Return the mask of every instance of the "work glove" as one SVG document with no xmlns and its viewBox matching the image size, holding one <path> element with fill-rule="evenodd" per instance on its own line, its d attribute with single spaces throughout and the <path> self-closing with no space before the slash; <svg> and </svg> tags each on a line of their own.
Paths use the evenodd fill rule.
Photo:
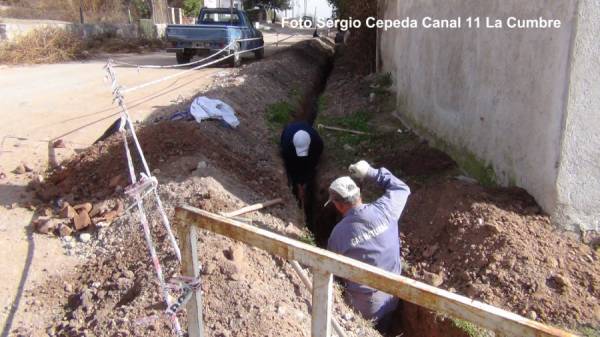
<svg viewBox="0 0 600 337">
<path fill-rule="evenodd" d="M 359 179 L 361 179 L 365 178 L 368 172 L 371 167 L 369 163 L 363 160 L 360 161 L 350 166 L 349 165 L 349 170 L 352 177 Z"/>
</svg>

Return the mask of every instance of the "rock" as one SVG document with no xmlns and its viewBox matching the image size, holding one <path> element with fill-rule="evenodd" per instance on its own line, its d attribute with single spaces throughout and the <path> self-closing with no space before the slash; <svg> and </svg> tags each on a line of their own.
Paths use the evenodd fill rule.
<svg viewBox="0 0 600 337">
<path fill-rule="evenodd" d="M 0 172 L 0 179 L 5 179 L 6 178 L 6 174 L 4 172 Z"/>
<path fill-rule="evenodd" d="M 13 171 L 13 173 L 18 174 L 18 175 L 23 174 L 27 172 L 25 167 L 24 164 L 20 163 Z"/>
<path fill-rule="evenodd" d="M 60 225 L 57 220 L 49 217 L 41 217 L 34 221 L 34 227 L 36 231 L 42 234 L 52 234 Z"/>
<path fill-rule="evenodd" d="M 122 200 L 119 199 L 118 198 L 116 208 L 115 206 L 114 211 L 116 211 L 117 215 L 120 216 L 124 213 L 124 204 Z"/>
<path fill-rule="evenodd" d="M 68 293 L 71 293 L 73 290 L 73 288 L 71 284 L 65 282 L 63 285 L 64 290 Z"/>
<path fill-rule="evenodd" d="M 234 280 L 240 280 L 242 276 L 241 274 L 242 270 L 234 263 L 230 261 L 227 260 L 223 261 L 223 262 L 220 267 L 221 273 L 228 277 L 229 279 Z"/>
<path fill-rule="evenodd" d="M 85 210 L 81 210 L 83 211 L 78 212 L 76 216 L 73 219 L 73 223 L 76 231 L 79 231 L 88 227 L 92 224 L 91 220 L 88 214 Z"/>
<path fill-rule="evenodd" d="M 343 147 L 344 150 L 348 152 L 353 152 L 356 150 L 353 147 L 348 144 L 344 144 Z"/>
<path fill-rule="evenodd" d="M 527 317 L 532 320 L 536 320 L 538 316 L 536 312 L 532 310 L 528 312 Z"/>
<path fill-rule="evenodd" d="M 500 228 L 496 225 L 490 224 L 486 224 L 483 226 L 484 230 L 485 230 L 494 235 L 497 234 L 501 233 L 501 232 Z"/>
<path fill-rule="evenodd" d="M 562 275 L 558 274 L 558 275 L 551 276 L 550 278 L 559 288 L 560 293 L 567 293 L 572 286 L 571 283 L 568 278 Z"/>
<path fill-rule="evenodd" d="M 435 287 L 438 287 L 443 284 L 444 280 L 443 275 L 439 274 L 429 273 L 431 272 L 424 271 L 424 273 L 423 278 L 425 282 Z"/>
<path fill-rule="evenodd" d="M 74 208 L 67 203 L 65 202 L 63 206 L 60 211 L 60 216 L 63 218 L 69 219 L 73 219 L 77 214 L 77 213 Z"/>
<path fill-rule="evenodd" d="M 54 141 L 52 145 L 53 148 L 66 148 L 66 145 L 63 139 L 57 139 L 59 140 Z"/>
<path fill-rule="evenodd" d="M 424 251 L 423 253 L 423 257 L 425 258 L 429 258 L 433 256 L 438 250 L 439 249 L 439 245 L 437 243 L 432 246 L 427 247 Z"/>
<path fill-rule="evenodd" d="M 59 235 L 62 237 L 70 237 L 71 234 L 72 236 L 73 230 L 66 224 L 60 224 L 58 228 Z"/>
<path fill-rule="evenodd" d="M 196 170 L 202 170 L 207 168 L 208 166 L 206 162 L 205 161 L 201 161 L 197 163 Z"/>
<path fill-rule="evenodd" d="M 152 171 L 153 175 L 157 175 L 161 173 L 161 170 L 157 168 Z"/>
<path fill-rule="evenodd" d="M 131 270 L 126 270 L 123 272 L 123 276 L 129 279 L 134 279 L 135 275 Z"/>
<path fill-rule="evenodd" d="M 108 210 L 108 206 L 106 201 L 101 201 L 103 202 L 94 203 L 90 212 L 89 211 L 89 216 L 92 218 L 100 215 Z"/>
<path fill-rule="evenodd" d="M 26 172 L 32 172 L 34 170 L 33 166 L 29 165 L 31 164 L 25 163 L 24 162 L 23 166 Z"/>
<path fill-rule="evenodd" d="M 83 233 L 79 235 L 79 240 L 84 243 L 86 243 L 90 241 L 91 239 L 91 234 L 87 233 Z"/>
<path fill-rule="evenodd" d="M 350 313 L 347 313 L 342 316 L 344 320 L 348 321 L 352 320 L 354 316 Z"/>
<path fill-rule="evenodd" d="M 107 222 L 111 222 L 118 217 L 118 213 L 115 211 L 111 211 L 104 213 L 101 217 Z"/>
<path fill-rule="evenodd" d="M 105 228 L 110 226 L 110 223 L 106 221 L 99 221 L 95 223 L 95 227 L 100 228 Z"/>
<path fill-rule="evenodd" d="M 89 214 L 91 212 L 93 207 L 91 203 L 82 203 L 84 204 L 80 204 L 73 207 L 77 212 L 84 211 Z"/>
</svg>

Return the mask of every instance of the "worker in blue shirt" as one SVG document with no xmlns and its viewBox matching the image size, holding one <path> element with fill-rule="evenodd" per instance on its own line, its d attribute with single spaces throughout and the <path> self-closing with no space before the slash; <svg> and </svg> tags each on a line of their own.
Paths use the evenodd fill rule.
<svg viewBox="0 0 600 337">
<path fill-rule="evenodd" d="M 306 188 L 316 175 L 316 168 L 323 150 L 323 141 L 315 129 L 309 124 L 305 122 L 295 122 L 286 126 L 282 132 L 280 144 L 281 148 L 281 152 L 288 177 L 288 181 L 300 203 L 304 209 L 306 198 Z"/>
<path fill-rule="evenodd" d="M 401 274 L 400 246 L 398 222 L 410 194 L 409 187 L 385 168 L 374 169 L 365 161 L 361 161 L 349 167 L 350 172 L 353 177 L 373 182 L 385 190 L 384 195 L 372 203 L 368 204 L 363 204 L 359 187 L 350 177 L 342 177 L 337 179 L 330 185 L 328 203 L 332 202 L 344 218 L 335 227 L 328 241 L 328 250 L 369 264 L 393 273 Z M 378 330 L 386 330 L 390 324 L 391 314 L 395 309 L 398 303 L 398 299 L 384 292 L 359 284 L 347 281 L 345 291 L 346 300 L 367 319 L 374 319 L 377 323 Z"/>
</svg>

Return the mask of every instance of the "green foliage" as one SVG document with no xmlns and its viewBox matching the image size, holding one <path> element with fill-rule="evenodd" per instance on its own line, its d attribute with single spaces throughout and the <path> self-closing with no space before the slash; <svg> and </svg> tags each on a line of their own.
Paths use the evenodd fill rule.
<svg viewBox="0 0 600 337">
<path fill-rule="evenodd" d="M 586 337 L 600 337 L 600 329 L 595 329 L 590 327 L 586 327 L 582 329 L 581 330 L 582 335 Z"/>
<path fill-rule="evenodd" d="M 313 246 L 317 246 L 315 238 L 313 233 L 306 231 L 302 237 L 301 236 L 300 241 Z"/>
<path fill-rule="evenodd" d="M 486 330 L 466 321 L 458 319 L 452 319 L 453 324 L 458 328 L 462 330 L 467 333 L 468 336 L 473 337 L 486 337 L 490 336 L 490 333 Z"/>
<path fill-rule="evenodd" d="M 347 116 L 339 117 L 327 117 L 319 116 L 317 120 L 316 125 L 321 124 L 349 129 L 368 133 L 370 131 L 368 123 L 371 118 L 371 115 L 364 111 L 357 111 Z M 359 135 L 351 133 L 334 131 L 326 131 L 334 136 L 333 140 L 338 145 L 343 146 L 344 144 L 353 145 L 369 140 L 370 136 L 368 135 Z M 319 102 L 321 105 L 327 102 Z"/>
<path fill-rule="evenodd" d="M 291 8 L 289 0 L 244 0 L 244 8 L 251 9 L 255 7 L 259 7 L 264 8 L 268 10 L 276 9 L 283 10 L 289 9 Z"/>
<path fill-rule="evenodd" d="M 149 2 L 145 0 L 132 0 L 130 4 L 130 8 L 136 18 L 151 18 L 151 4 L 147 3 Z"/>
<path fill-rule="evenodd" d="M 184 0 L 183 2 L 183 6 L 182 6 L 186 16 L 195 17 L 199 15 L 200 10 L 204 5 L 204 1 L 202 0 Z"/>
<path fill-rule="evenodd" d="M 276 103 L 275 103 L 268 106 L 266 111 L 268 124 L 272 130 L 281 130 L 290 120 L 290 118 L 293 113 L 293 109 L 290 103 L 286 101 L 281 101 Z"/>
</svg>

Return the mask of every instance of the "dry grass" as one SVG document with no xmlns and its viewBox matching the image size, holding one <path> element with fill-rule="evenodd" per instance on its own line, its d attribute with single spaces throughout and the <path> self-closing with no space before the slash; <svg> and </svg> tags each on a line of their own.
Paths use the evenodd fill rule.
<svg viewBox="0 0 600 337">
<path fill-rule="evenodd" d="M 65 62 L 80 59 L 84 59 L 94 54 L 105 53 L 140 53 L 164 48 L 164 42 L 160 40 L 136 39 L 126 39 L 117 37 L 113 34 L 106 34 L 83 40 L 75 33 L 61 29 L 48 27 L 34 30 L 22 36 L 15 41 L 0 44 L 0 64 L 43 64 Z"/>
<path fill-rule="evenodd" d="M 13 64 L 19 64 L 24 63 L 28 64 L 43 63 L 53 63 L 69 61 L 82 57 L 84 48 L 83 41 L 75 34 L 59 28 L 44 28 L 34 30 L 20 37 L 13 42 L 4 43 L 0 48 L 0 63 Z"/>
</svg>

